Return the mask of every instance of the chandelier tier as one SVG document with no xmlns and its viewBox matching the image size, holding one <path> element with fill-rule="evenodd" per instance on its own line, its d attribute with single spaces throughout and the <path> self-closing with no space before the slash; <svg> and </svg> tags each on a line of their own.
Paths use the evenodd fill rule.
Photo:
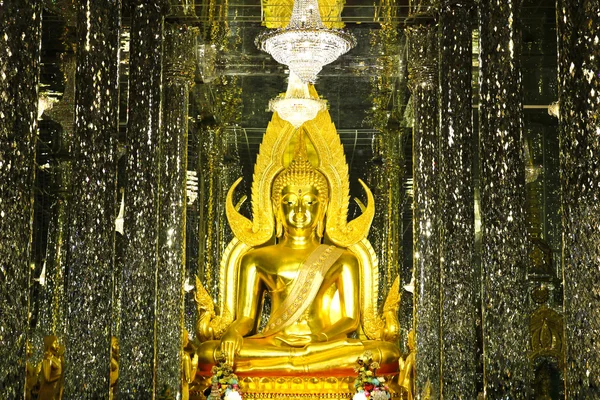
<svg viewBox="0 0 600 400">
<path fill-rule="evenodd" d="M 327 109 L 327 102 L 315 96 L 311 96 L 308 85 L 301 80 L 297 75 L 290 71 L 288 85 L 286 93 L 279 96 L 269 101 L 269 111 L 277 112 L 281 118 L 293 125 L 297 129 L 306 122 L 315 118 L 319 111 Z"/>
<path fill-rule="evenodd" d="M 317 0 L 295 0 L 291 18 L 287 27 L 278 30 L 267 32 L 257 37 L 256 44 L 262 50 L 272 55 L 276 61 L 289 67 L 290 71 L 294 72 L 304 83 L 314 83 L 318 74 L 322 70 L 323 66 L 335 61 L 338 57 L 352 49 L 356 44 L 354 37 L 349 33 L 340 30 L 328 29 L 322 23 Z"/>
</svg>

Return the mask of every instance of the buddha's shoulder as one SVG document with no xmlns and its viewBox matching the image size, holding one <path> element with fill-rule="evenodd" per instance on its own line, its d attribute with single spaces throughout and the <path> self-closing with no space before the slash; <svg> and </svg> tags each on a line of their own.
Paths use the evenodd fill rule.
<svg viewBox="0 0 600 400">
<path fill-rule="evenodd" d="M 297 258 L 306 259 L 311 253 L 311 251 L 301 250 L 292 250 L 276 245 L 274 245 L 251 249 L 242 256 L 242 264 L 259 264 L 261 265 L 275 263 L 277 264 L 284 259 L 292 259 Z M 337 262 L 340 262 L 353 264 L 358 262 L 356 255 L 348 249 L 340 248 L 336 248 L 342 251 L 337 258 Z"/>
<path fill-rule="evenodd" d="M 271 246 L 260 247 L 258 248 L 254 248 L 245 253 L 242 258 L 242 263 L 257 263 L 262 264 L 262 262 L 272 260 L 277 258 L 277 252 L 276 246 L 271 245 Z"/>
</svg>

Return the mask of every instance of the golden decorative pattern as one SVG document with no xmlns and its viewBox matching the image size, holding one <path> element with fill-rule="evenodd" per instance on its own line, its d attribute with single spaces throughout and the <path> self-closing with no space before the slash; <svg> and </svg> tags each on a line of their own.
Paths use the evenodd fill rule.
<svg viewBox="0 0 600 400">
<path fill-rule="evenodd" d="M 291 17 L 293 6 L 293 0 L 262 0 L 262 5 L 264 13 L 263 25 L 268 28 L 279 29 L 287 26 Z M 342 29 L 345 25 L 340 18 L 345 4 L 345 0 L 319 0 L 319 9 L 322 21 L 325 26 L 330 29 Z"/>
<path fill-rule="evenodd" d="M 196 322 L 196 336 L 200 342 L 211 340 L 220 339 L 227 328 L 233 321 L 233 314 L 231 310 L 235 309 L 233 303 L 230 307 L 226 306 L 221 308 L 222 311 L 220 315 L 216 314 L 212 298 L 200 281 L 196 276 L 196 291 L 195 300 L 198 312 L 198 319 Z M 230 305 L 236 293 L 237 284 L 232 284 L 236 280 L 232 281 L 226 286 L 223 278 L 221 282 L 221 293 L 225 295 L 220 298 L 230 298 Z M 223 259 L 228 260 L 228 256 L 232 247 L 231 243 L 226 250 Z M 237 274 L 231 273 L 230 278 L 232 279 L 237 278 Z M 233 244 L 242 244 L 234 239 Z M 221 272 L 221 277 L 226 276 Z M 229 290 L 224 289 L 229 287 Z"/>
<path fill-rule="evenodd" d="M 546 356 L 555 358 L 561 367 L 564 366 L 563 345 L 564 347 L 563 333 L 564 329 L 563 324 L 563 316 L 556 311 L 543 305 L 533 313 L 530 320 L 531 350 L 530 357 L 532 361 L 537 358 Z"/>
<path fill-rule="evenodd" d="M 325 398 L 330 399 L 351 399 L 355 392 L 354 383 L 355 377 L 286 377 L 243 377 L 241 383 L 245 399 L 298 399 L 306 400 L 321 399 Z M 401 398 L 399 391 L 390 390 L 391 397 L 397 399 Z M 393 374 L 388 376 L 383 376 L 387 382 L 393 382 L 395 377 Z"/>
</svg>

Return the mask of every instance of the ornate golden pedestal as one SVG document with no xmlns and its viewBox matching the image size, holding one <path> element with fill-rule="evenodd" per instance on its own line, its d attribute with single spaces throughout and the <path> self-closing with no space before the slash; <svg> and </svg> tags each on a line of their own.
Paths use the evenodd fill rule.
<svg viewBox="0 0 600 400">
<path fill-rule="evenodd" d="M 356 376 L 338 377 L 281 376 L 273 377 L 240 376 L 240 382 L 244 400 L 263 399 L 286 400 L 317 400 L 322 399 L 341 400 L 352 399 L 355 393 L 354 383 Z M 199 377 L 194 390 L 190 390 L 190 400 L 206 400 L 205 391 L 210 389 L 210 377 Z M 382 375 L 386 380 L 390 389 L 391 399 L 401 400 L 406 398 L 402 390 L 397 384 L 398 375 Z"/>
</svg>

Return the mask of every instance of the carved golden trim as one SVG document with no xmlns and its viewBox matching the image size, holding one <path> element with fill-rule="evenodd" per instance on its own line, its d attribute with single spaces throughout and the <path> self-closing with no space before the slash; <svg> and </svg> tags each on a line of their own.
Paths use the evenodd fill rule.
<svg viewBox="0 0 600 400">
<path fill-rule="evenodd" d="M 531 314 L 530 325 L 531 348 L 530 357 L 532 361 L 539 357 L 551 357 L 555 358 L 560 366 L 564 366 L 564 340 L 563 333 L 564 327 L 563 316 L 556 311 L 546 306 L 542 306 Z"/>
<path fill-rule="evenodd" d="M 339 400 L 352 399 L 355 392 L 354 386 L 355 376 L 340 377 L 306 376 L 275 376 L 271 377 L 240 377 L 240 386 L 245 400 L 256 399 L 315 400 L 326 399 Z M 382 375 L 386 380 L 390 389 L 391 399 L 403 399 L 401 388 L 395 383 L 398 375 Z M 201 390 L 210 386 L 210 378 L 197 379 L 194 391 L 190 391 L 190 399 L 205 399 Z"/>
<path fill-rule="evenodd" d="M 263 25 L 269 28 L 277 29 L 284 28 L 288 25 L 291 17 L 294 0 L 262 0 L 262 4 L 264 15 Z M 345 25 L 340 18 L 345 4 L 345 0 L 319 0 L 319 9 L 322 21 L 324 26 L 330 29 L 342 29 Z"/>
</svg>

